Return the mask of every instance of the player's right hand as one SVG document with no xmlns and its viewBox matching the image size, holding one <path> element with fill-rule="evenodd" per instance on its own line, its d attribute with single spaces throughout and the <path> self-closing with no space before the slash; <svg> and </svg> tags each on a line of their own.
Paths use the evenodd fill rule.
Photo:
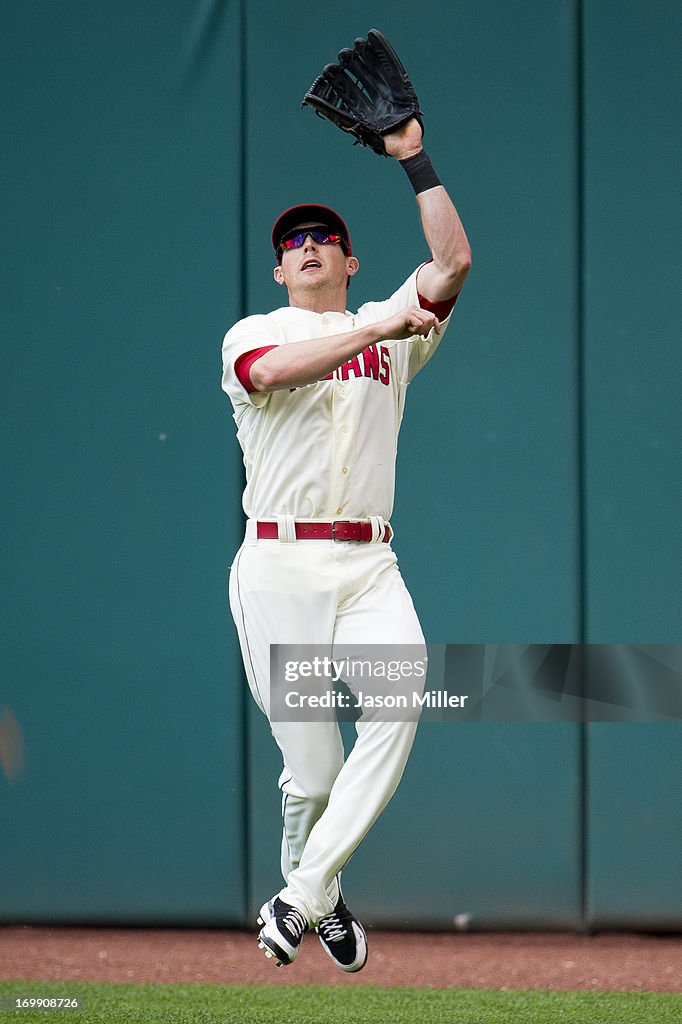
<svg viewBox="0 0 682 1024">
<path fill-rule="evenodd" d="M 416 335 L 426 337 L 433 328 L 440 331 L 440 321 L 433 313 L 415 305 L 406 308 L 400 312 L 377 323 L 377 330 L 381 332 L 381 340 L 405 340 Z"/>
</svg>

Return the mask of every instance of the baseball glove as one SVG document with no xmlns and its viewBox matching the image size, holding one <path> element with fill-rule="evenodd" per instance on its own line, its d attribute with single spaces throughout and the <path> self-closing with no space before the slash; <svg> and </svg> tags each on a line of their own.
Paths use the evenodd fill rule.
<svg viewBox="0 0 682 1024">
<path fill-rule="evenodd" d="M 352 49 L 342 49 L 338 55 L 339 64 L 327 64 L 306 93 L 301 106 L 310 105 L 319 116 L 329 119 L 342 130 L 355 136 L 356 143 L 370 147 L 379 155 L 387 156 L 383 136 L 397 129 L 414 117 L 424 129 L 418 98 L 405 69 L 398 56 L 381 32 L 372 28 L 365 38 L 357 38 Z"/>
</svg>

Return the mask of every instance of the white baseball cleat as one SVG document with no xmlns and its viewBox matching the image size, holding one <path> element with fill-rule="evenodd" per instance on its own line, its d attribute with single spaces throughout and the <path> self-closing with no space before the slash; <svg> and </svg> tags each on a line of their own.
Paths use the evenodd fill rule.
<svg viewBox="0 0 682 1024">
<path fill-rule="evenodd" d="M 258 940 L 259 947 L 265 950 L 266 957 L 270 958 L 277 957 L 277 967 L 291 964 L 295 959 L 304 935 L 310 926 L 301 911 L 286 903 L 276 896 L 262 906 L 258 919 L 258 924 L 262 925 Z"/>
<path fill-rule="evenodd" d="M 336 965 L 346 972 L 351 973 L 360 971 L 366 965 L 368 954 L 367 940 L 364 928 L 347 907 L 339 889 L 339 898 L 333 912 L 320 920 L 315 928 L 324 949 Z"/>
</svg>

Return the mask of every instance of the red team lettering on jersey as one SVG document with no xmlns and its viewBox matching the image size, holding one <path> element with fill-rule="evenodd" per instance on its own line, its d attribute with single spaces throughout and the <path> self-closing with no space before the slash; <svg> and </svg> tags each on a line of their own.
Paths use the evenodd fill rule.
<svg viewBox="0 0 682 1024">
<path fill-rule="evenodd" d="M 323 380 L 339 379 L 344 381 L 349 379 L 351 373 L 356 377 L 363 377 L 373 379 L 388 387 L 390 380 L 390 358 L 388 349 L 382 345 L 372 344 L 359 355 L 349 360 L 327 376 Z"/>
</svg>

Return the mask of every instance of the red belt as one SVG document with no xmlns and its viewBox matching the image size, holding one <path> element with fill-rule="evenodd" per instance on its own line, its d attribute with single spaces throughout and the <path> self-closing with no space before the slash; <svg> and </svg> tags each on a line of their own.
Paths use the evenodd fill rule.
<svg viewBox="0 0 682 1024">
<path fill-rule="evenodd" d="M 343 541 L 371 542 L 373 538 L 372 522 L 367 521 L 358 521 L 309 522 L 295 521 L 295 535 L 297 540 L 309 539 Z M 257 539 L 279 540 L 278 522 L 257 521 Z M 393 537 L 393 531 L 389 524 L 385 524 L 383 542 L 387 542 Z"/>
</svg>

